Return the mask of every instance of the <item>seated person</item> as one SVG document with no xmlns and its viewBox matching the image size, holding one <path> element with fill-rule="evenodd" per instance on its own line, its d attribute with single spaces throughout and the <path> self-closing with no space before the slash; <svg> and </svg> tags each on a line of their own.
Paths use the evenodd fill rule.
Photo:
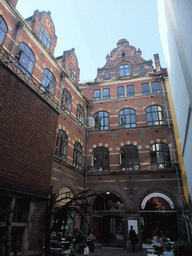
<svg viewBox="0 0 192 256">
<path fill-rule="evenodd" d="M 95 237 L 90 231 L 87 239 L 87 245 L 89 248 L 90 252 L 94 252 L 94 245 L 93 241 L 95 238 Z"/>
<path fill-rule="evenodd" d="M 170 249 L 170 245 L 166 242 L 164 242 L 164 251 L 163 256 L 174 256 L 173 250 L 172 252 Z"/>
</svg>

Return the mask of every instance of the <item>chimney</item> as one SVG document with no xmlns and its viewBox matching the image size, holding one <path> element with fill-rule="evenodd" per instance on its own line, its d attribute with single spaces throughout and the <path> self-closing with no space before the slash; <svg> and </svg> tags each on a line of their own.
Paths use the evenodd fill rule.
<svg viewBox="0 0 192 256">
<path fill-rule="evenodd" d="M 12 6 L 16 7 L 17 4 L 19 0 L 8 0 L 6 1 L 12 5 Z"/>
<path fill-rule="evenodd" d="M 154 58 L 155 66 L 156 71 L 160 71 L 161 69 L 159 57 L 159 54 L 154 54 Z"/>
</svg>

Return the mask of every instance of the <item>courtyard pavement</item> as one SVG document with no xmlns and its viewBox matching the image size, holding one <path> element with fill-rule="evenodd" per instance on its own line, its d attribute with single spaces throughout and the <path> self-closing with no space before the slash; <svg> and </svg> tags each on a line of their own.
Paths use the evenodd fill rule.
<svg viewBox="0 0 192 256">
<path fill-rule="evenodd" d="M 147 250 L 145 249 L 141 249 L 140 251 L 136 252 L 132 252 L 125 250 L 121 248 L 105 247 L 101 248 L 96 248 L 94 253 L 89 253 L 90 256 L 147 256 Z M 81 256 L 84 254 L 76 254 L 76 256 Z"/>
</svg>

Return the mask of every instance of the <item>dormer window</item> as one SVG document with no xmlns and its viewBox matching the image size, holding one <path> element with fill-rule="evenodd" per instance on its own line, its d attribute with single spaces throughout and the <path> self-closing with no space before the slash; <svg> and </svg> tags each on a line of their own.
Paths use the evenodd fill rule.
<svg viewBox="0 0 192 256">
<path fill-rule="evenodd" d="M 69 75 L 71 79 L 75 82 L 76 78 L 76 73 L 72 66 L 70 64 L 69 66 Z"/>
<path fill-rule="evenodd" d="M 50 48 L 51 40 L 50 36 L 48 34 L 43 27 L 41 27 L 39 35 L 39 37 L 43 44 L 49 49 Z"/>
<path fill-rule="evenodd" d="M 130 68 L 129 64 L 123 64 L 119 66 L 119 75 L 120 77 L 129 76 L 130 74 Z"/>
</svg>

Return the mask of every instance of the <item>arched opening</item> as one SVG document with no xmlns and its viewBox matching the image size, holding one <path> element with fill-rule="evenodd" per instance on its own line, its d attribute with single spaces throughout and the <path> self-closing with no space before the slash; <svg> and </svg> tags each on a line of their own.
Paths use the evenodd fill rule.
<svg viewBox="0 0 192 256">
<path fill-rule="evenodd" d="M 126 231 L 125 229 L 124 212 L 124 205 L 122 201 L 118 196 L 113 193 L 106 191 L 106 192 L 97 197 L 94 201 L 92 207 L 93 232 L 96 238 L 96 242 L 103 244 L 101 245 L 114 246 L 119 246 L 123 247 L 124 245 L 124 235 Z"/>
<path fill-rule="evenodd" d="M 155 235 L 157 230 L 161 231 L 160 232 L 161 237 L 165 237 L 169 238 L 173 241 L 177 240 L 178 236 L 177 214 L 176 213 L 175 207 L 173 202 L 169 197 L 164 194 L 160 193 L 151 193 L 144 198 L 141 204 L 141 211 L 140 209 L 142 222 L 141 225 L 141 232 L 143 236 L 142 238 L 142 242 L 146 242 L 147 240 L 151 240 L 151 238 Z"/>
</svg>

